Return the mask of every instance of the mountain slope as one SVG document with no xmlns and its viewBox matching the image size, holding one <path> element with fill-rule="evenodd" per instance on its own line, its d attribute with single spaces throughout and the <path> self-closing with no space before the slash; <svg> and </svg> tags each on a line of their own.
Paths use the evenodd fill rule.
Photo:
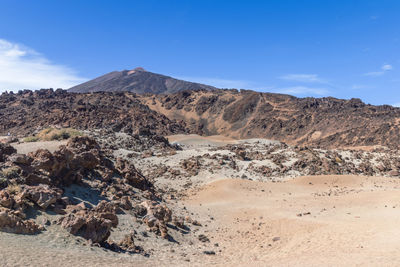
<svg viewBox="0 0 400 267">
<path fill-rule="evenodd" d="M 171 77 L 146 71 L 142 68 L 137 68 L 128 72 L 127 70 L 121 71 L 114 71 L 79 85 L 73 87 L 68 90 L 70 92 L 82 93 L 104 91 L 126 91 L 139 94 L 144 93 L 151 93 L 155 94 L 166 93 L 174 93 L 183 90 L 196 90 L 201 89 L 212 90 L 217 88 L 206 85 L 175 79 Z"/>
<path fill-rule="evenodd" d="M 38 130 L 52 126 L 69 127 L 82 130 L 93 129 L 110 129 L 120 132 L 125 132 L 131 134 L 148 134 L 152 133 L 163 135 L 181 133 L 185 133 L 186 129 L 184 124 L 180 122 L 170 121 L 167 117 L 152 110 L 135 98 L 135 95 L 124 92 L 104 92 L 85 94 L 80 94 L 70 93 L 64 90 L 60 90 L 43 89 L 37 91 L 21 90 L 18 94 L 4 93 L 0 95 L 0 136 L 5 135 L 9 132 L 15 135 L 24 135 L 31 134 Z"/>
<path fill-rule="evenodd" d="M 225 90 L 215 90 L 213 91 L 185 91 L 170 95 L 140 96 L 141 101 L 152 109 L 165 115 L 170 119 L 181 120 L 185 121 L 190 132 L 206 135 L 214 135 L 218 134 L 238 138 L 263 138 L 279 140 L 294 145 L 308 145 L 324 147 L 338 147 L 383 145 L 393 147 L 399 147 L 400 143 L 400 109 L 386 105 L 382 106 L 367 105 L 358 99 L 343 100 L 330 97 L 324 98 L 299 98 L 287 95 L 249 91 Z"/>
<path fill-rule="evenodd" d="M 61 90 L 41 90 L 37 91 L 22 91 L 17 94 L 3 93 L 0 97 L 0 136 L 10 132 L 14 134 L 30 134 L 37 129 L 55 125 L 80 129 L 96 129 L 107 128 L 133 134 L 140 133 L 145 134 L 152 132 L 161 135 L 168 135 L 180 133 L 195 133 L 203 135 L 222 135 L 237 138 L 262 138 L 278 140 L 293 145 L 333 148 L 380 145 L 398 149 L 400 145 L 400 109 L 386 105 L 380 106 L 367 105 L 358 99 L 343 100 L 330 97 L 326 98 L 299 98 L 287 95 L 249 91 L 225 90 L 192 90 L 182 91 L 172 94 L 135 94 L 128 92 L 104 92 L 75 94 Z"/>
</svg>

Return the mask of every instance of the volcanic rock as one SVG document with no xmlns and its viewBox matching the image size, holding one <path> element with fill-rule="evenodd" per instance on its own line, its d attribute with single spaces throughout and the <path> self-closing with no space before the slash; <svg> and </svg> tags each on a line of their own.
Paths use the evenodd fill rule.
<svg viewBox="0 0 400 267">
<path fill-rule="evenodd" d="M 6 232 L 14 233 L 19 234 L 35 234 L 39 233 L 44 229 L 43 227 L 38 225 L 32 220 L 25 220 L 21 217 L 20 213 L 9 209 L 0 207 L 0 230 Z"/>
</svg>

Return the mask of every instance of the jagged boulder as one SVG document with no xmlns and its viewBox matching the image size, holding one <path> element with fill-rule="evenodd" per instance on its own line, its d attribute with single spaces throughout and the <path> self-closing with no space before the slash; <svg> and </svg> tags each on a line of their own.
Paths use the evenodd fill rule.
<svg viewBox="0 0 400 267">
<path fill-rule="evenodd" d="M 98 144 L 95 140 L 95 139 L 85 136 L 77 136 L 72 138 L 68 141 L 68 142 L 66 146 L 67 148 L 72 150 L 76 152 L 81 152 L 93 150 L 100 150 L 100 146 Z"/>
<path fill-rule="evenodd" d="M 16 149 L 11 146 L 7 144 L 0 143 L 0 162 L 4 162 L 6 157 L 7 156 L 11 155 L 17 152 Z"/>
<path fill-rule="evenodd" d="M 118 246 L 123 249 L 127 251 L 136 251 L 137 249 L 137 247 L 134 242 L 134 235 L 135 234 L 131 233 L 126 235 L 125 236 L 122 240 L 118 242 Z"/>
<path fill-rule="evenodd" d="M 51 188 L 47 185 L 41 185 L 37 186 L 29 186 L 25 187 L 23 193 L 24 197 L 25 197 L 33 202 L 40 207 L 40 208 L 45 209 L 51 205 L 52 204 L 56 203 L 57 200 L 61 199 L 63 193 L 61 189 L 53 189 Z"/>
<path fill-rule="evenodd" d="M 41 232 L 44 228 L 36 223 L 32 220 L 25 220 L 23 215 L 20 212 L 5 208 L 0 208 L 0 230 L 6 232 L 14 233 L 19 234 L 36 234 Z"/>
<path fill-rule="evenodd" d="M 180 163 L 181 163 L 181 166 L 189 175 L 194 176 L 198 174 L 200 172 L 201 168 L 202 165 L 199 157 L 190 157 L 192 158 L 182 160 Z"/>
<path fill-rule="evenodd" d="M 16 165 L 30 165 L 32 162 L 32 158 L 24 154 L 13 154 L 9 157 L 9 161 Z"/>
<path fill-rule="evenodd" d="M 12 210 L 20 212 L 22 217 L 24 216 L 23 211 L 25 210 L 27 199 L 26 200 L 26 195 L 23 191 L 21 187 L 17 185 L 12 185 L 14 186 L 8 187 L 0 191 L 0 206 L 5 208 L 12 209 Z"/>
<path fill-rule="evenodd" d="M 61 146 L 58 150 L 53 153 L 45 149 L 40 149 L 27 155 L 31 158 L 31 160 L 25 159 L 24 163 L 30 163 L 31 171 L 25 172 L 30 184 L 35 184 L 35 182 L 47 183 L 43 180 L 43 176 L 48 176 L 54 186 L 60 184 L 69 185 L 75 183 L 79 183 L 82 179 L 82 175 L 86 172 L 95 169 L 101 162 L 100 148 L 94 139 L 87 137 L 75 137 L 68 142 L 66 146 Z M 18 160 L 17 165 L 21 165 L 22 160 Z"/>
<path fill-rule="evenodd" d="M 168 238 L 168 231 L 166 223 L 172 221 L 172 213 L 170 209 L 166 205 L 158 203 L 154 201 L 143 201 L 140 205 L 144 207 L 146 211 L 146 215 L 144 217 L 144 221 L 150 229 L 150 230 L 159 234 L 164 238 Z"/>
<path fill-rule="evenodd" d="M 61 226 L 67 230 L 71 234 L 80 236 L 95 243 L 101 243 L 107 240 L 111 233 L 111 228 L 118 226 L 118 218 L 113 211 L 114 209 L 110 203 L 105 202 L 101 202 L 94 209 L 90 210 L 81 206 L 78 206 L 71 210 L 71 213 L 68 214 L 60 219 Z"/>
<path fill-rule="evenodd" d="M 142 190 L 146 190 L 151 188 L 153 187 L 152 183 L 137 170 L 134 165 L 130 163 L 126 160 L 120 159 L 122 158 L 117 158 L 117 160 L 115 166 L 116 169 L 120 174 L 123 178 L 125 178 L 128 184 L 134 187 Z"/>
</svg>

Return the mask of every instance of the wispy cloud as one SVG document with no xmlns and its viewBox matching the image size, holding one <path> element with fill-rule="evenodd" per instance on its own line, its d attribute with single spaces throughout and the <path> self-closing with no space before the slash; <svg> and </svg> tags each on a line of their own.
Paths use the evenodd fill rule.
<svg viewBox="0 0 400 267">
<path fill-rule="evenodd" d="M 59 88 L 69 88 L 86 80 L 88 80 L 77 75 L 75 71 L 68 67 L 56 64 L 50 61 L 43 55 L 28 47 L 2 39 L 0 39 L 0 91 L 11 90 L 15 91 L 22 89 Z"/>
<path fill-rule="evenodd" d="M 359 89 L 363 89 L 370 88 L 370 86 L 359 84 L 355 84 L 351 86 L 351 89 L 357 90 Z"/>
<path fill-rule="evenodd" d="M 329 93 L 329 90 L 325 88 L 316 88 L 304 86 L 293 86 L 295 87 L 291 87 L 281 88 L 274 91 L 276 92 L 285 94 L 304 95 L 317 95 L 321 96 L 326 95 Z"/>
<path fill-rule="evenodd" d="M 384 73 L 384 71 L 377 71 L 375 72 L 369 72 L 364 74 L 364 76 L 369 76 L 373 77 L 382 76 Z"/>
<path fill-rule="evenodd" d="M 317 74 L 289 74 L 279 77 L 279 79 L 291 81 L 301 82 L 310 83 L 326 83 L 326 81 L 320 78 L 319 78 Z"/>
<path fill-rule="evenodd" d="M 368 76 L 375 77 L 384 75 L 385 73 L 393 69 L 392 65 L 388 64 L 384 64 L 384 66 L 383 64 L 380 71 L 376 71 L 365 73 L 364 76 Z"/>
<path fill-rule="evenodd" d="M 388 64 L 385 64 L 380 68 L 384 71 L 389 71 L 393 69 L 392 65 Z"/>
<path fill-rule="evenodd" d="M 213 86 L 219 88 L 227 88 L 246 89 L 250 89 L 253 87 L 251 82 L 242 80 L 234 80 L 217 78 L 197 77 L 178 77 L 179 79 L 186 80 L 193 82 L 195 82 Z"/>
<path fill-rule="evenodd" d="M 400 107 L 400 102 L 392 104 L 393 107 Z"/>
<path fill-rule="evenodd" d="M 328 95 L 330 91 L 325 88 L 319 88 L 304 86 L 279 87 L 273 86 L 261 86 L 255 83 L 250 81 L 240 80 L 233 80 L 216 78 L 184 77 L 178 77 L 181 79 L 205 84 L 214 86 L 218 88 L 226 88 L 247 89 L 264 92 L 270 92 L 286 94 L 290 94 L 300 96 L 307 96 L 311 95 L 324 96 Z M 312 80 L 312 77 L 307 77 Z"/>
</svg>

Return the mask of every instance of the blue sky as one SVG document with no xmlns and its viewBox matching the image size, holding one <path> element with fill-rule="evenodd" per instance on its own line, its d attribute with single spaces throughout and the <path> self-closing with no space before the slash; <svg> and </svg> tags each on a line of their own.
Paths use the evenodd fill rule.
<svg viewBox="0 0 400 267">
<path fill-rule="evenodd" d="M 400 1 L 369 0 L 357 1 L 300 1 L 250 1 L 207 1 L 150 1 L 101 1 L 0 0 L 0 90 L 10 89 L 52 87 L 68 87 L 114 70 L 130 69 L 141 66 L 150 71 L 222 87 L 231 87 L 292 94 L 298 96 L 332 96 L 340 98 L 357 97 L 368 103 L 400 105 Z"/>
</svg>

